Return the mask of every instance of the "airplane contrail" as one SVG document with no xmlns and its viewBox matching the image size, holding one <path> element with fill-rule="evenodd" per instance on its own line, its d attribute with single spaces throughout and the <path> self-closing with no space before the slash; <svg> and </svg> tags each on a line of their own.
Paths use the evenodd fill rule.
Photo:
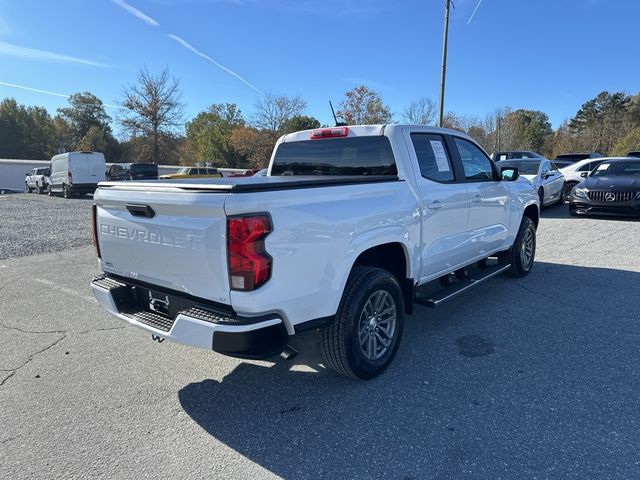
<svg viewBox="0 0 640 480">
<path fill-rule="evenodd" d="M 182 38 L 174 34 L 167 34 L 167 36 L 178 43 L 185 48 L 211 63 L 237 79 L 253 90 L 264 96 L 264 92 L 259 89 L 244 78 L 235 72 L 219 63 L 209 56 L 197 49 Z M 129 4 L 124 0 L 110 0 L 116 5 L 142 21 L 153 27 L 160 27 L 160 24 L 154 19 L 150 17 L 138 9 Z"/>
<path fill-rule="evenodd" d="M 467 23 L 467 24 L 471 24 L 470 23 L 474 17 L 478 9 L 482 2 L 482 0 L 479 0 L 474 10 Z"/>
<path fill-rule="evenodd" d="M 108 65 L 94 61 L 77 57 L 58 53 L 45 50 L 41 50 L 23 46 L 3 41 L 0 41 L 0 54 L 3 54 L 26 59 L 50 61 L 70 63 L 77 63 L 92 66 L 105 68 Z"/>
<path fill-rule="evenodd" d="M 168 34 L 167 36 L 175 41 L 187 49 L 199 56 L 205 59 L 224 71 L 233 76 L 242 82 L 249 87 L 262 95 L 265 95 L 262 91 L 238 74 L 217 62 L 209 56 L 201 52 L 186 41 L 180 37 L 174 34 Z"/>
<path fill-rule="evenodd" d="M 68 99 L 70 95 L 54 92 L 47 90 L 30 87 L 11 83 L 2 81 L 0 81 L 0 85 L 24 90 L 39 93 L 60 97 Z M 102 104 L 106 107 L 124 110 L 128 110 L 124 107 L 120 106 L 111 104 L 104 103 Z"/>
<path fill-rule="evenodd" d="M 112 2 L 132 15 L 146 23 L 151 26 L 156 27 L 160 26 L 159 22 L 145 14 L 136 8 L 129 4 L 123 0 L 112 0 Z"/>
</svg>

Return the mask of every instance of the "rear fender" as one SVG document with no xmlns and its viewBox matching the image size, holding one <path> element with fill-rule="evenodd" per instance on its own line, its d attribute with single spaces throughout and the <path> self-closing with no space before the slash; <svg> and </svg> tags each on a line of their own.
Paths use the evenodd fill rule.
<svg viewBox="0 0 640 480">
<path fill-rule="evenodd" d="M 342 264 L 349 266 L 341 272 L 340 283 L 340 292 L 344 292 L 345 287 L 350 273 L 358 257 L 364 252 L 372 248 L 391 243 L 397 243 L 401 245 L 404 251 L 406 262 L 406 270 L 408 278 L 416 278 L 417 272 L 414 271 L 419 263 L 416 259 L 412 258 L 412 252 L 418 252 L 419 249 L 412 247 L 409 233 L 405 228 L 397 226 L 391 226 L 370 230 L 355 237 L 350 244 L 345 254 Z M 341 298 L 336 299 L 335 310 L 337 309 Z M 403 278 L 398 280 L 402 282 Z"/>
</svg>

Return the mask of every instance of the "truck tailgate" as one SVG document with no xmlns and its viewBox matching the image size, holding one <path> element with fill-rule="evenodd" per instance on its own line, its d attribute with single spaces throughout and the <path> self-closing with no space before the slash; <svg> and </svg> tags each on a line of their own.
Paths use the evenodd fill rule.
<svg viewBox="0 0 640 480">
<path fill-rule="evenodd" d="M 223 205 L 228 194 L 220 192 L 167 191 L 150 188 L 144 189 L 98 188 L 95 195 L 97 232 L 103 271 L 178 291 L 217 302 L 230 304 L 226 254 L 226 218 Z"/>
</svg>

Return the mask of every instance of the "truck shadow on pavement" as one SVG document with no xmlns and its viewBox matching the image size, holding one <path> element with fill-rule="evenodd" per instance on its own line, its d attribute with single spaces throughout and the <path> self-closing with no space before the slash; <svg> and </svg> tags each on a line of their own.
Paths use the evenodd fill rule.
<svg viewBox="0 0 640 480">
<path fill-rule="evenodd" d="M 207 379 L 187 385 L 178 392 L 179 400 L 186 413 L 210 435 L 274 474 L 284 478 L 459 478 L 469 476 L 475 478 L 576 477 L 639 478 L 640 470 L 636 457 L 640 444 L 635 425 L 640 408 L 638 367 L 640 332 L 640 299 L 637 290 L 640 280 L 639 272 L 538 262 L 530 275 L 523 279 L 497 278 L 436 311 L 420 307 L 406 322 L 404 336 L 396 359 L 384 374 L 370 382 L 360 382 L 340 377 L 322 367 L 313 332 L 301 340 L 311 348 L 291 362 L 242 362 L 221 381 Z M 565 289 L 548 287 L 568 283 L 581 286 L 568 296 Z"/>
</svg>

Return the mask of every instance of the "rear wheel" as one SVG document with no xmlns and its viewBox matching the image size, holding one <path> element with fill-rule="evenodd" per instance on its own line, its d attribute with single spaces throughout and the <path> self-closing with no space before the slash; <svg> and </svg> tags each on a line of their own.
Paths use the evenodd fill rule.
<svg viewBox="0 0 640 480">
<path fill-rule="evenodd" d="M 536 245 L 536 227 L 532 220 L 528 217 L 523 217 L 518 233 L 512 247 L 507 251 L 499 253 L 499 260 L 504 263 L 508 263 L 512 266 L 505 274 L 514 277 L 521 277 L 525 276 L 531 271 L 534 262 Z"/>
<path fill-rule="evenodd" d="M 362 379 L 371 379 L 384 371 L 394 358 L 401 338 L 404 318 L 404 307 L 402 291 L 396 278 L 386 270 L 370 267 L 355 267 L 350 275 L 333 323 L 322 330 L 322 347 L 326 365 L 342 375 Z"/>
</svg>

